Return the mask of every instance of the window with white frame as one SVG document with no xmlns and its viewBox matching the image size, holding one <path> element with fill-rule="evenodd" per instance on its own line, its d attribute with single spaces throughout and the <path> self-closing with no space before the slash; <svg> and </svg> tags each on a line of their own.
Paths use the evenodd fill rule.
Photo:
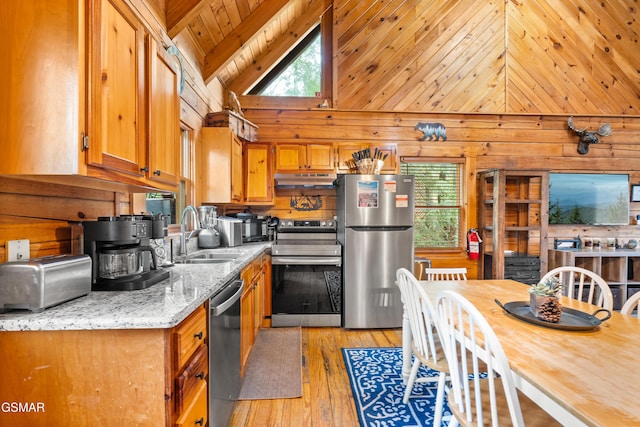
<svg viewBox="0 0 640 427">
<path fill-rule="evenodd" d="M 414 198 L 415 202 L 414 225 L 415 249 L 456 249 L 463 246 L 463 232 L 461 228 L 463 223 L 462 188 L 463 164 L 450 162 L 436 162 L 432 160 L 421 160 L 417 157 L 401 161 L 401 174 L 415 175 L 415 183 Z"/>
</svg>

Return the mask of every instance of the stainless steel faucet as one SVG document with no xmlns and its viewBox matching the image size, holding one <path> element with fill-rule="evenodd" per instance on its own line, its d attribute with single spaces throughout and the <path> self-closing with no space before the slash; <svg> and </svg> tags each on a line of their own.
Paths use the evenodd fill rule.
<svg viewBox="0 0 640 427">
<path fill-rule="evenodd" d="M 199 220 L 198 217 L 198 213 L 195 208 L 191 205 L 187 205 L 183 211 L 181 218 L 180 225 L 180 255 L 187 256 L 187 245 L 189 241 L 193 236 L 198 234 L 200 230 Z M 189 212 L 193 213 L 192 214 L 193 220 L 193 230 L 189 231 L 188 237 L 185 227 L 185 220 Z"/>
</svg>

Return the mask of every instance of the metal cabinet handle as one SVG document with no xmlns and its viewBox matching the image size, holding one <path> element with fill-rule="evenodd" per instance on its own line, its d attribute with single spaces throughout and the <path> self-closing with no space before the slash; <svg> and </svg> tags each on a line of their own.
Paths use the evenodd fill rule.
<svg viewBox="0 0 640 427">
<path fill-rule="evenodd" d="M 195 377 L 201 379 L 201 380 L 204 379 L 205 375 L 204 371 L 200 373 L 195 375 Z"/>
<path fill-rule="evenodd" d="M 145 167 L 140 168 L 140 171 L 144 172 L 148 172 L 149 170 L 148 166 L 143 166 Z"/>
<path fill-rule="evenodd" d="M 161 171 L 160 170 L 156 170 L 152 172 L 154 173 L 152 174 L 159 176 L 161 175 Z"/>
<path fill-rule="evenodd" d="M 202 426 L 204 423 L 204 419 L 202 416 L 200 419 L 195 421 L 195 424 L 198 425 Z"/>
<path fill-rule="evenodd" d="M 199 333 L 195 333 L 194 336 L 194 338 L 196 338 L 200 340 L 203 338 L 203 333 L 201 330 Z"/>
</svg>

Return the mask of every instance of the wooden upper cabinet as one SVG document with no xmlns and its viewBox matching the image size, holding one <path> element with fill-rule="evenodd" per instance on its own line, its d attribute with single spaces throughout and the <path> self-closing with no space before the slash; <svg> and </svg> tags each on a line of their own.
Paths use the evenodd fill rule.
<svg viewBox="0 0 640 427">
<path fill-rule="evenodd" d="M 376 147 L 383 155 L 388 155 L 381 170 L 381 174 L 394 174 L 399 173 L 399 163 L 397 157 L 397 144 L 371 144 L 370 146 L 371 152 L 374 152 Z"/>
<path fill-rule="evenodd" d="M 362 144 L 342 143 L 337 145 L 337 169 L 338 173 L 347 173 L 355 167 L 354 160 L 352 154 L 368 148 L 368 144 Z"/>
<path fill-rule="evenodd" d="M 201 141 L 199 153 L 200 162 L 198 170 L 198 190 L 197 199 L 202 203 L 243 203 L 243 175 L 242 142 L 229 128 L 203 127 L 201 131 Z"/>
<path fill-rule="evenodd" d="M 338 162 L 337 171 L 339 173 L 347 173 L 351 171 L 353 166 L 354 166 L 352 154 L 365 149 L 370 149 L 372 156 L 376 148 L 384 155 L 388 155 L 381 170 L 381 174 L 395 174 L 398 172 L 397 151 L 397 144 L 368 144 L 364 143 L 360 144 L 344 143 L 346 144 L 338 144 L 337 149 Z"/>
<path fill-rule="evenodd" d="M 0 73 L 0 129 L 3 141 L 3 151 L 0 157 L 0 174 L 50 175 L 86 174 L 86 166 L 82 149 L 82 134 L 85 130 L 85 30 L 85 2 L 71 2 L 64 0 L 48 0 L 45 5 L 41 0 L 23 0 L 12 2 L 5 2 L 0 9 L 0 35 L 3 41 L 3 55 Z"/>
<path fill-rule="evenodd" d="M 244 200 L 246 204 L 273 204 L 273 190 L 274 186 L 273 181 L 273 174 L 272 147 L 270 144 L 256 143 L 244 143 L 244 156 L 245 164 L 244 168 L 245 174 L 245 187 Z"/>
<path fill-rule="evenodd" d="M 3 101 L 0 105 L 0 129 L 9 144 L 0 160 L 0 174 L 13 174 L 64 177 L 72 185 L 79 185 L 78 177 L 99 178 L 108 183 L 115 182 L 173 191 L 177 185 L 179 158 L 179 97 L 175 62 L 167 60 L 162 47 L 156 47 L 141 21 L 123 0 L 96 0 L 76 2 L 48 0 L 45 8 L 40 0 L 24 0 L 0 9 L 0 21 L 13 23 L 8 26 L 0 26 L 0 34 L 6 42 L 5 62 L 12 66 L 0 67 L 0 94 Z M 100 181 L 91 180 L 91 185 L 101 186 Z"/>
<path fill-rule="evenodd" d="M 90 77 L 92 90 L 90 94 L 91 99 L 89 163 L 138 177 L 143 177 L 146 165 L 145 134 L 145 29 L 140 21 L 122 0 L 96 0 L 91 29 L 91 73 Z"/>
<path fill-rule="evenodd" d="M 327 171 L 325 170 L 333 171 L 335 167 L 335 162 L 334 149 L 332 144 L 307 144 L 306 148 L 306 163 L 307 169 L 314 170 L 318 170 Z"/>
<path fill-rule="evenodd" d="M 180 172 L 180 127 L 179 82 L 180 76 L 175 57 L 168 54 L 152 37 L 148 37 L 149 78 L 148 123 L 148 154 L 146 171 L 148 179 L 169 184 L 178 185 Z"/>
<path fill-rule="evenodd" d="M 276 156 L 275 165 L 276 171 L 298 171 L 303 169 L 306 159 L 306 149 L 304 145 L 298 144 L 276 144 Z"/>
<path fill-rule="evenodd" d="M 325 144 L 320 143 L 316 144 L 276 144 L 276 172 L 293 172 L 334 171 L 335 165 L 335 161 L 333 144 Z"/>
</svg>

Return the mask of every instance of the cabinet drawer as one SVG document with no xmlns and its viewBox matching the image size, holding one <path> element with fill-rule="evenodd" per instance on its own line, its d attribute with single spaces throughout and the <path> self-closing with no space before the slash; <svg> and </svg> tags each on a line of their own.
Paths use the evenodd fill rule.
<svg viewBox="0 0 640 427">
<path fill-rule="evenodd" d="M 540 265 L 540 257 L 513 257 L 509 256 L 504 258 L 505 266 L 522 267 L 530 267 L 538 269 Z"/>
<path fill-rule="evenodd" d="M 179 325 L 174 330 L 174 340 L 175 346 L 174 350 L 175 370 L 179 371 L 191 357 L 199 347 L 205 342 L 207 335 L 206 312 L 204 307 L 200 307 Z"/>
<path fill-rule="evenodd" d="M 175 383 L 175 391 L 176 409 L 177 413 L 181 413 L 186 408 L 198 389 L 200 383 L 207 382 L 208 374 L 208 347 L 203 344 L 196 352 L 190 362 L 178 376 Z"/>
<path fill-rule="evenodd" d="M 208 420 L 207 413 L 207 385 L 205 381 L 198 384 L 194 397 L 190 402 L 186 402 L 186 407 L 185 411 L 179 414 L 175 424 L 177 426 L 191 427 L 204 426 L 206 425 Z"/>
</svg>

